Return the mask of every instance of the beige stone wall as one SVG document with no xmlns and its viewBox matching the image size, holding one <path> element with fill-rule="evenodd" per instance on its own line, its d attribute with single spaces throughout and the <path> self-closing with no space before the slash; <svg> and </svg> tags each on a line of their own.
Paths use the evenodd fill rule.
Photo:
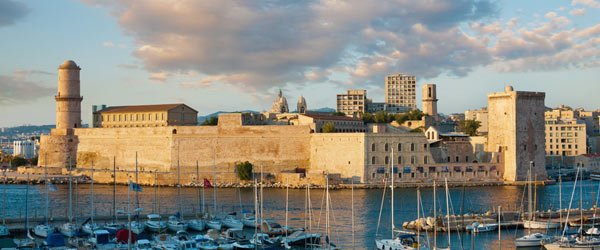
<svg viewBox="0 0 600 250">
<path fill-rule="evenodd" d="M 360 178 L 361 181 L 366 181 L 364 168 L 366 163 L 365 154 L 365 133 L 318 133 L 311 136 L 310 163 L 309 172 L 317 174 L 326 172 L 333 173 L 340 173 L 342 178 Z"/>
<path fill-rule="evenodd" d="M 534 170 L 539 179 L 546 179 L 544 149 L 544 112 L 545 106 L 544 104 L 545 94 L 536 92 L 519 92 L 511 90 L 507 91 L 488 95 L 488 114 L 489 126 L 487 151 L 494 152 L 503 152 L 504 169 L 503 170 L 505 181 L 519 181 L 526 180 L 529 167 L 529 162 L 533 161 L 535 165 Z"/>
</svg>

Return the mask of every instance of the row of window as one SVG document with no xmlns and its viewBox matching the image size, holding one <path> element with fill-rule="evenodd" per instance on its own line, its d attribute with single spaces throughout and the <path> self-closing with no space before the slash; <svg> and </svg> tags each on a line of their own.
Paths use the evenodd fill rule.
<svg viewBox="0 0 600 250">
<path fill-rule="evenodd" d="M 553 147 L 553 144 L 549 144 L 549 149 L 554 149 L 552 148 L 559 149 L 559 148 L 566 149 L 572 149 L 572 145 L 570 144 L 566 144 L 568 145 L 564 144 L 560 145 L 562 147 L 559 147 L 559 145 L 554 145 Z M 574 149 L 578 149 L 578 144 L 574 144 Z"/>
<path fill-rule="evenodd" d="M 411 156 L 410 159 L 410 164 L 420 164 L 415 156 Z M 378 162 L 378 158 L 376 156 L 372 156 L 371 160 L 371 164 L 381 164 Z M 399 164 L 404 164 L 404 158 L 401 156 L 399 156 L 396 163 Z M 390 163 L 390 159 L 389 156 L 386 156 L 385 155 L 383 164 L 388 164 Z M 424 155 L 422 164 L 428 164 L 428 156 L 425 156 Z"/>
<path fill-rule="evenodd" d="M 556 135 L 556 137 L 578 137 L 578 132 L 573 132 L 575 133 L 569 132 L 563 132 L 559 134 L 559 133 L 554 134 L 554 133 L 551 132 L 546 134 L 549 137 L 554 137 L 552 136 Z"/>
<path fill-rule="evenodd" d="M 414 152 L 416 149 L 416 144 L 414 143 L 410 143 L 409 148 L 408 146 L 407 151 Z M 402 143 L 398 143 L 397 146 L 397 152 L 402 152 L 404 147 Z M 387 152 L 389 151 L 390 147 L 391 146 L 387 143 L 385 143 L 384 146 L 384 151 Z M 375 143 L 372 143 L 371 146 L 371 151 L 374 152 L 377 150 L 377 147 Z M 426 143 L 421 145 L 423 145 L 424 152 L 425 151 L 427 151 L 428 144 Z"/>
<path fill-rule="evenodd" d="M 572 131 L 570 130 L 577 131 L 581 131 L 583 130 L 583 126 L 552 126 L 548 126 L 548 130 L 551 131 L 553 131 L 553 127 L 555 131 Z"/>
<path fill-rule="evenodd" d="M 417 174 L 413 172 L 411 173 L 398 173 L 396 177 L 400 179 L 405 178 L 416 178 Z M 447 176 L 451 177 L 454 177 L 455 175 L 459 175 L 460 177 L 464 177 L 466 172 L 455 173 L 453 172 L 448 172 Z M 372 173 L 372 179 L 374 179 L 379 175 L 383 175 L 384 178 L 390 178 L 388 173 L 383 173 L 385 174 L 379 173 Z M 498 171 L 491 171 L 492 174 L 495 174 L 495 176 L 500 176 L 500 172 Z M 483 171 L 484 174 L 487 178 L 490 174 L 490 171 Z M 440 174 L 444 174 L 439 172 L 434 172 L 435 177 L 440 177 Z M 429 177 L 429 173 L 425 172 L 421 174 L 424 176 L 422 177 Z M 477 175 L 476 172 L 470 172 L 473 177 Z"/>
<path fill-rule="evenodd" d="M 153 120 L 156 121 L 164 121 L 165 117 L 165 113 L 160 113 L 160 117 L 158 113 L 154 113 L 154 115 L 151 114 L 153 113 L 137 113 L 135 114 L 117 114 L 107 115 L 105 114 L 101 115 L 102 121 L 113 122 L 128 121 L 145 121 L 146 119 L 149 121 Z M 99 116 L 94 115 L 94 121 L 98 123 L 98 121 Z"/>
</svg>

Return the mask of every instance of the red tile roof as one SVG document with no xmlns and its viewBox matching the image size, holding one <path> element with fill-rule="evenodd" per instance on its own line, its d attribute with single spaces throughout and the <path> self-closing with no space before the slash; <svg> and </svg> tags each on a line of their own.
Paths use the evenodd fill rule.
<svg viewBox="0 0 600 250">
<path fill-rule="evenodd" d="M 167 104 L 145 105 L 141 105 L 119 106 L 112 106 L 98 111 L 95 113 L 121 113 L 132 112 L 130 113 L 137 112 L 146 112 L 167 111 L 182 105 L 187 107 L 197 112 L 197 111 L 190 107 L 184 104 L 180 103 L 178 104 Z"/>
</svg>

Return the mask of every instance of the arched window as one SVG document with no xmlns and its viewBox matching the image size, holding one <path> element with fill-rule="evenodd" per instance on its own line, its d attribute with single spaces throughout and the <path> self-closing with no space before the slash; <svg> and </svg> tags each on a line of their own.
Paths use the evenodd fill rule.
<svg viewBox="0 0 600 250">
<path fill-rule="evenodd" d="M 371 146 L 371 151 L 374 152 L 376 148 L 375 144 L 374 142 Z"/>
<path fill-rule="evenodd" d="M 389 157 L 387 156 L 385 156 L 384 164 L 385 162 L 385 164 L 389 164 Z"/>
<path fill-rule="evenodd" d="M 414 143 L 411 143 L 411 152 L 414 152 L 415 151 L 415 147 Z"/>
<path fill-rule="evenodd" d="M 371 164 L 376 164 L 376 158 L 374 155 L 371 160 Z"/>
<path fill-rule="evenodd" d="M 387 152 L 389 149 L 388 143 L 385 143 L 384 148 L 385 151 Z"/>
<path fill-rule="evenodd" d="M 402 144 L 400 143 L 399 142 L 397 148 L 399 153 L 400 152 L 402 151 Z"/>
<path fill-rule="evenodd" d="M 459 156 L 457 156 L 455 158 L 457 163 L 458 161 L 459 163 Z"/>
<path fill-rule="evenodd" d="M 402 156 L 399 156 L 397 160 L 398 165 L 399 164 L 402 164 L 403 162 Z"/>
<path fill-rule="evenodd" d="M 411 156 L 411 164 L 415 164 L 416 160 L 414 156 Z"/>
<path fill-rule="evenodd" d="M 177 134 L 177 130 L 175 129 L 173 129 L 172 132 L 172 134 Z"/>
</svg>

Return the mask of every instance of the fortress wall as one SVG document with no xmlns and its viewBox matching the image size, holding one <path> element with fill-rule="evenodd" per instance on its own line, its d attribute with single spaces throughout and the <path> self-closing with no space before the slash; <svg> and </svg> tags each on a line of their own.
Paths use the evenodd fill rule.
<svg viewBox="0 0 600 250">
<path fill-rule="evenodd" d="M 350 178 L 354 177 L 364 181 L 364 168 L 366 163 L 365 156 L 365 133 L 317 133 L 312 135 L 311 141 L 310 164 L 310 168 L 309 172 L 314 174 L 318 173 L 322 173 L 326 171 L 330 173 L 337 173 L 341 174 L 341 178 Z"/>
<path fill-rule="evenodd" d="M 138 154 L 138 168 L 140 172 L 147 171 L 159 172 L 158 178 L 160 184 L 173 184 L 177 179 L 177 167 L 179 162 L 182 183 L 194 183 L 196 174 L 196 161 L 198 164 L 201 177 L 212 181 L 215 173 L 219 182 L 236 182 L 234 163 L 248 161 L 255 165 L 254 171 L 259 172 L 262 165 L 265 173 L 278 173 L 285 170 L 291 171 L 297 168 L 305 168 L 309 167 L 311 134 L 309 126 L 228 126 L 224 127 L 210 126 L 171 126 L 165 127 L 116 128 L 88 128 L 75 130 L 75 137 L 78 138 L 77 153 L 77 166 L 80 172 L 89 172 L 92 162 L 97 170 L 96 177 L 99 181 L 112 181 L 113 156 L 118 171 L 131 171 L 117 174 L 120 182 L 126 181 L 129 174 L 133 180 L 133 172 L 135 168 L 135 155 Z M 140 183 L 150 184 L 154 183 L 154 173 L 139 173 Z M 45 148 L 54 147 L 58 143 L 48 144 L 43 144 Z M 58 139 L 67 139 L 63 135 Z"/>
</svg>

